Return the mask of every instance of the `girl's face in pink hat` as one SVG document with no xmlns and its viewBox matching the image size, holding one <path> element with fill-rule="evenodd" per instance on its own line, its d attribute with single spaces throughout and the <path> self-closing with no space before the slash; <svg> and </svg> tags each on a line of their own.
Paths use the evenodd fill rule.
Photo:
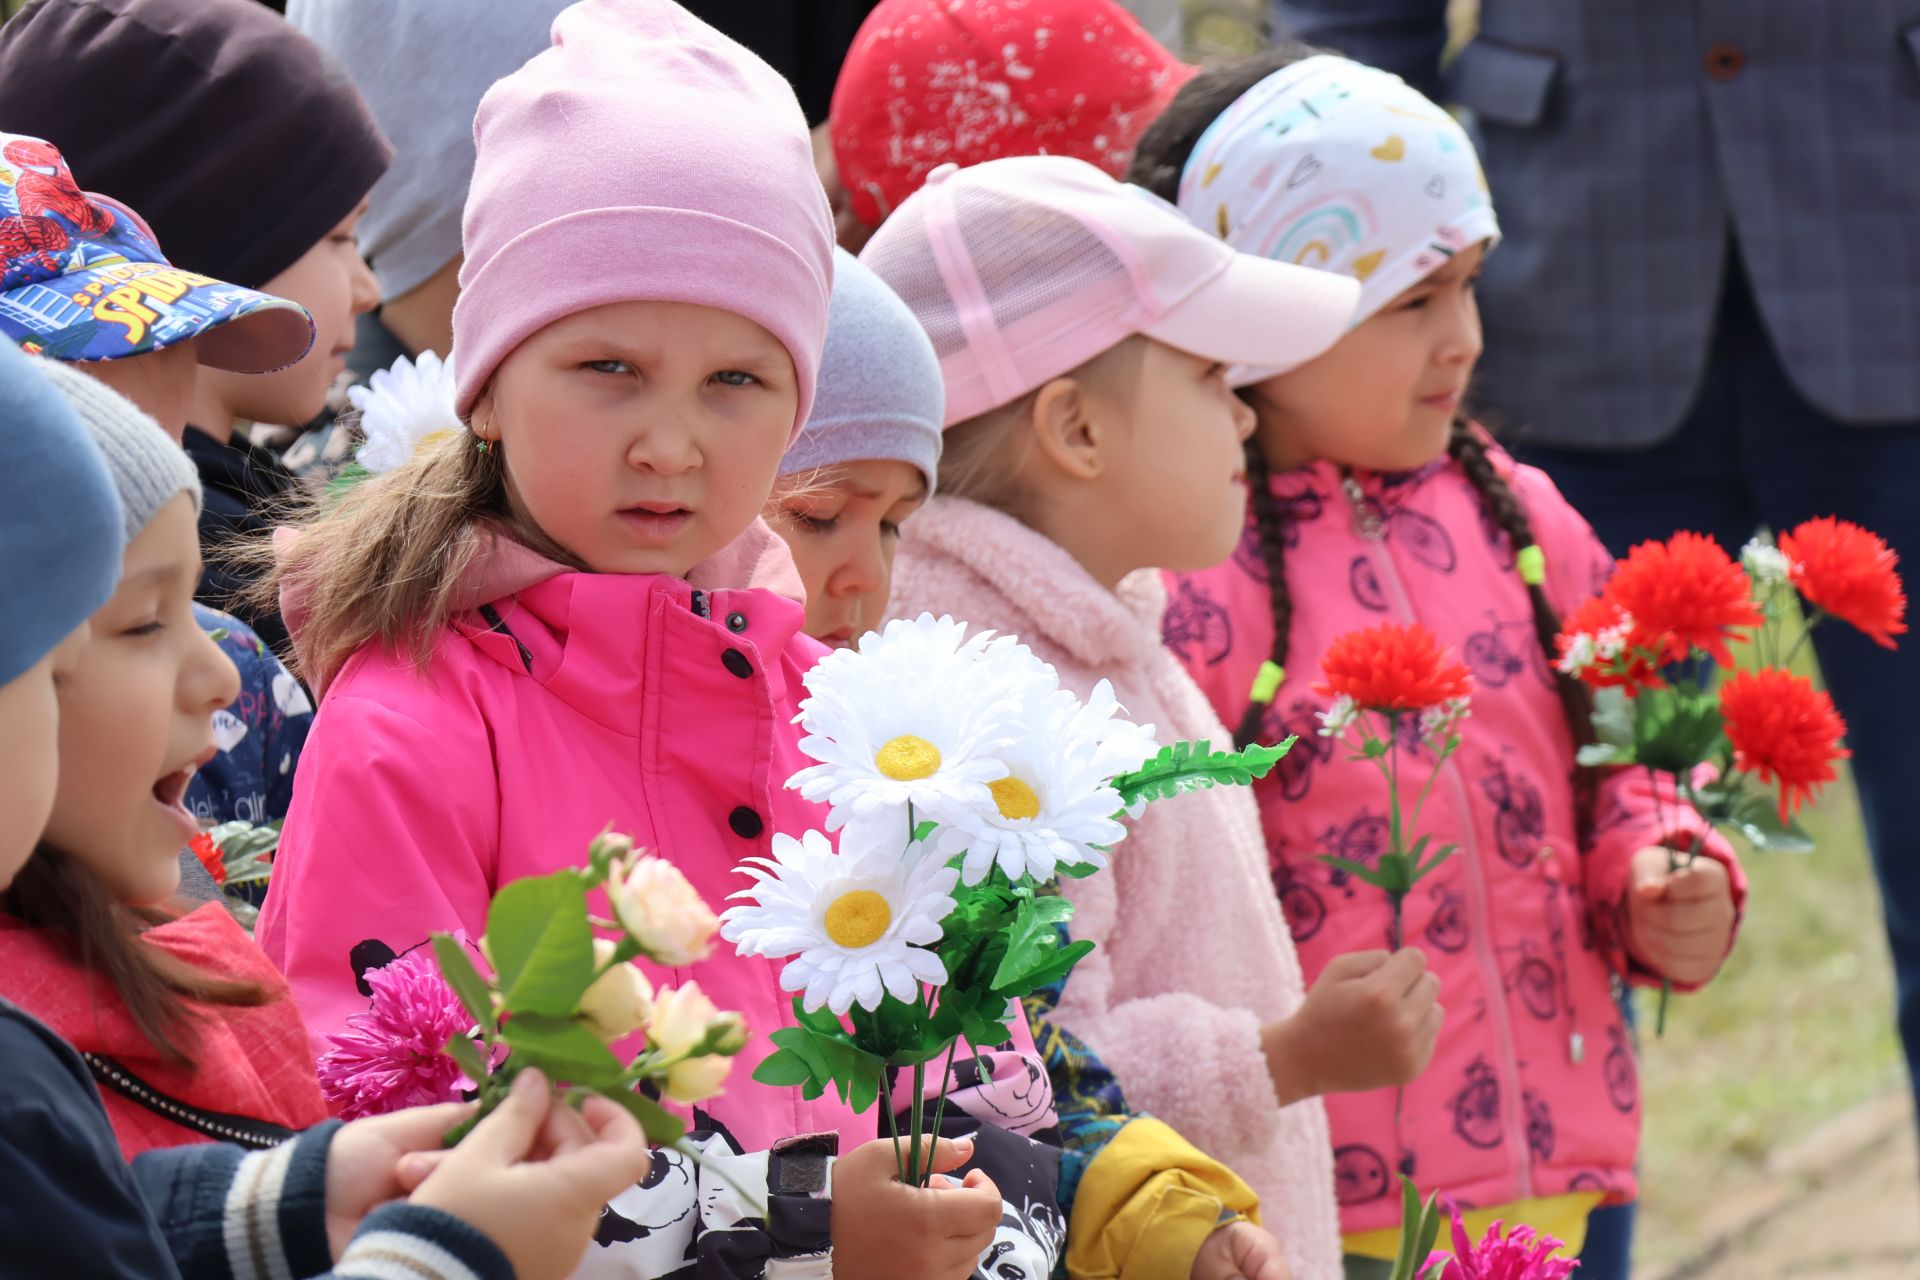
<svg viewBox="0 0 1920 1280">
<path fill-rule="evenodd" d="M 471 415 L 475 435 L 500 447 L 515 509 L 594 572 L 684 574 L 738 537 L 757 518 L 769 495 L 798 411 L 798 380 L 786 347 L 765 328 L 735 313 L 688 303 L 637 301 L 604 305 L 565 318 L 536 333 L 505 359 Z"/>
</svg>

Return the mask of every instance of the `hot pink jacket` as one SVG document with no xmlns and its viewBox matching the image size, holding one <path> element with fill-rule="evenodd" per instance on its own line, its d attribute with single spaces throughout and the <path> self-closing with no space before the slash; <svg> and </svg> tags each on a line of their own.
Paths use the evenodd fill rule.
<svg viewBox="0 0 1920 1280">
<path fill-rule="evenodd" d="M 1115 851 L 1111 870 L 1062 884 L 1077 909 L 1071 932 L 1099 945 L 1071 974 L 1055 1019 L 1087 1042 L 1114 1071 L 1130 1104 L 1165 1121 L 1202 1150 L 1232 1167 L 1262 1198 L 1262 1221 L 1280 1237 L 1296 1280 L 1339 1280 L 1341 1267 L 1326 1115 L 1317 1099 L 1280 1110 L 1261 1046 L 1261 1028 L 1294 1012 L 1303 996 L 1300 968 L 1268 882 L 1255 802 L 1244 789 L 1227 788 L 1154 803 Z M 1160 741 L 1228 738 L 1202 696 L 1159 640 L 1165 592 L 1156 575 L 1135 575 L 1117 596 L 1097 583 L 1065 550 L 1010 516 L 963 499 L 937 498 L 906 524 L 895 565 L 891 611 L 898 616 L 947 613 L 972 625 L 1017 635 L 1084 697 L 1101 677 L 1109 679 L 1132 720 L 1154 724 Z"/>
<path fill-rule="evenodd" d="M 511 879 L 578 864 L 593 837 L 609 824 L 672 860 L 715 908 L 746 882 L 731 870 L 742 857 L 769 855 L 771 834 L 819 824 L 823 815 L 782 784 L 803 763 L 793 724 L 802 673 L 825 650 L 802 634 L 803 607 L 766 590 L 700 590 L 677 578 L 553 572 L 494 603 L 500 626 L 472 612 L 441 634 L 426 673 L 375 645 L 356 653 L 327 690 L 306 749 L 258 938 L 287 976 L 317 1043 L 368 1002 L 356 987 L 355 952 L 405 951 L 439 929 L 482 935 L 491 894 Z M 657 983 L 696 979 L 721 1008 L 742 1011 L 755 1035 L 710 1113 L 749 1151 L 796 1133 L 838 1131 L 851 1143 L 875 1136 L 875 1117 L 856 1118 L 830 1091 L 817 1101 L 750 1081 L 751 1072 L 770 1049 L 766 1033 L 791 1023 L 791 997 L 778 990 L 776 964 L 738 958 L 726 946 L 692 969 L 651 973 Z"/>
<path fill-rule="evenodd" d="M 1257 786 L 1274 883 L 1310 980 L 1338 953 L 1386 946 L 1390 916 L 1385 896 L 1317 860 L 1325 853 L 1363 861 L 1378 853 L 1387 831 L 1383 784 L 1374 765 L 1351 760 L 1319 731 L 1318 657 L 1338 634 L 1388 621 L 1424 623 L 1474 671 L 1475 687 L 1460 749 L 1441 770 L 1419 828 L 1461 848 L 1407 900 L 1406 938 L 1426 951 L 1442 981 L 1447 1020 L 1432 1067 L 1406 1090 L 1401 1129 L 1395 1134 L 1393 1089 L 1327 1097 L 1344 1229 L 1349 1233 L 1391 1227 L 1399 1218 L 1396 1169 L 1409 1168 L 1420 1185 L 1483 1207 L 1586 1189 L 1632 1198 L 1640 1112 L 1635 1056 L 1611 991 L 1614 973 L 1648 977 L 1623 950 L 1618 922 L 1632 854 L 1650 844 L 1692 845 L 1728 864 L 1739 905 L 1746 885 L 1731 848 L 1669 794 L 1657 803 L 1642 770 L 1617 770 L 1600 781 L 1594 836 L 1584 848 L 1576 837 L 1573 742 L 1507 538 L 1487 522 L 1464 474 L 1446 460 L 1405 476 L 1364 478 L 1357 509 L 1332 466 L 1316 465 L 1271 481 L 1290 516 L 1284 557 L 1292 608 L 1288 675 L 1267 715 L 1266 738 L 1300 734 L 1300 742 L 1272 777 Z M 1237 724 L 1273 637 L 1270 594 L 1251 513 L 1246 537 L 1230 562 L 1204 573 L 1173 575 L 1164 635 L 1228 724 Z M 1548 596 L 1562 613 L 1601 587 L 1613 564 L 1588 526 L 1540 471 L 1495 457 L 1525 507 L 1545 558 Z M 1431 755 L 1402 754 L 1408 801 L 1431 774 Z"/>
</svg>

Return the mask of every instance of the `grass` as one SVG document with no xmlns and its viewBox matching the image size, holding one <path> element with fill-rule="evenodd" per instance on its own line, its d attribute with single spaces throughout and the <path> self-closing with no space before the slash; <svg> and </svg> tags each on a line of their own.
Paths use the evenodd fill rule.
<svg viewBox="0 0 1920 1280">
<path fill-rule="evenodd" d="M 1892 1021 L 1892 979 L 1879 903 L 1850 776 L 1842 779 L 1807 817 L 1820 848 L 1810 856 L 1746 854 L 1751 891 L 1739 944 L 1719 978 L 1703 992 L 1675 999 L 1664 1040 L 1651 1035 L 1656 993 L 1640 993 L 1645 1128 L 1642 1147 L 1642 1201 L 1635 1263 L 1647 1265 L 1684 1259 L 1699 1243 L 1697 1227 L 1703 1212 L 1731 1189 L 1763 1172 L 1768 1158 L 1855 1104 L 1901 1086 L 1904 1074 Z"/>
</svg>

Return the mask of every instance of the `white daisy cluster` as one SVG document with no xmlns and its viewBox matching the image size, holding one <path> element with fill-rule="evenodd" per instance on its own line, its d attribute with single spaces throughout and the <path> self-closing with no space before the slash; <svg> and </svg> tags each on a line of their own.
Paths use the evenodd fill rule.
<svg viewBox="0 0 1920 1280">
<path fill-rule="evenodd" d="M 1757 587 L 1764 589 L 1786 584 L 1790 581 L 1793 565 L 1786 553 L 1759 536 L 1755 536 L 1743 547 L 1740 558 L 1743 567 Z"/>
<path fill-rule="evenodd" d="M 1360 714 L 1360 707 L 1350 695 L 1341 694 L 1335 697 L 1326 709 L 1315 714 L 1321 725 L 1319 736 L 1339 737 L 1353 724 Z"/>
<path fill-rule="evenodd" d="M 1104 867 L 1104 850 L 1125 836 L 1114 777 L 1140 767 L 1157 749 L 1152 729 L 1127 722 L 1105 681 L 1084 702 L 1060 686 L 1057 673 L 1010 637 L 975 634 L 949 617 L 922 616 L 865 636 L 858 647 L 826 655 L 805 678 L 809 696 L 801 703 L 802 750 L 819 763 L 797 772 L 787 784 L 829 807 L 826 830 L 839 833 L 839 849 L 821 832 L 775 837 L 773 859 L 754 860 L 755 886 L 733 896 L 752 901 L 724 912 L 722 934 L 745 954 L 793 958 L 782 974 L 784 988 L 803 992 L 807 1009 L 877 1008 L 886 992 L 911 1003 L 920 983 L 943 984 L 948 974 L 935 952 L 958 885 L 978 886 L 997 868 L 1011 882 L 1045 884 L 1066 868 Z"/>
<path fill-rule="evenodd" d="M 393 470 L 411 459 L 420 445 L 467 429 L 454 412 L 455 392 L 453 363 L 424 351 L 415 362 L 401 355 L 389 369 L 374 371 L 365 387 L 348 388 L 349 401 L 360 413 L 358 427 L 365 439 L 355 458 L 367 472 L 377 474 Z"/>
<path fill-rule="evenodd" d="M 1423 736 L 1430 741 L 1438 743 L 1448 739 L 1455 729 L 1470 713 L 1470 699 L 1462 697 L 1453 699 L 1427 709 L 1422 713 L 1420 725 Z"/>
<path fill-rule="evenodd" d="M 1579 632 L 1568 635 L 1565 651 L 1554 663 L 1556 670 L 1576 679 L 1597 663 L 1612 663 L 1625 653 L 1634 624 L 1630 615 L 1622 613 L 1614 625 L 1591 633 Z"/>
</svg>

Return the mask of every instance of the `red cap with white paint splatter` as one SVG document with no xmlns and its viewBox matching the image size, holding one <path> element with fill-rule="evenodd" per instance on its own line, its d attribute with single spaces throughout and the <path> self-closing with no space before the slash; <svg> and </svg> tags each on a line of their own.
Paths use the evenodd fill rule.
<svg viewBox="0 0 1920 1280">
<path fill-rule="evenodd" d="M 865 21 L 846 57 L 833 94 L 828 125 L 841 178 L 855 215 L 870 228 L 880 225 L 942 163 L 969 165 L 1013 155 L 1065 155 L 1091 162 L 1117 178 L 1124 175 L 1139 137 L 1195 71 L 1168 52 L 1113 0 L 883 0 Z"/>
<path fill-rule="evenodd" d="M 1138 187 L 1120 183 L 1085 161 L 1043 155 L 996 160 L 965 169 L 944 165 L 877 231 L 860 257 L 906 303 L 934 343 L 946 392 L 946 426 L 1006 404 L 1137 334 L 1219 363 L 1285 371 L 1321 354 L 1342 336 L 1361 291 L 1353 279 L 1239 252 L 1191 224 L 1173 205 Z"/>
</svg>

